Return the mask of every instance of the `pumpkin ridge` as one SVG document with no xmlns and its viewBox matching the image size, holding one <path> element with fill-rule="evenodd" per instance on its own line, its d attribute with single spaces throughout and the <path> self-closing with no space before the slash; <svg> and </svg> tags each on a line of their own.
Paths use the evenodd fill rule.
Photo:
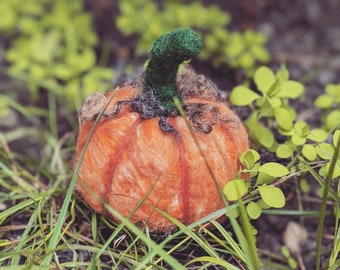
<svg viewBox="0 0 340 270">
<path fill-rule="evenodd" d="M 103 179 L 106 192 L 104 199 L 105 204 L 109 201 L 109 196 L 111 196 L 112 188 L 112 183 L 114 176 L 115 171 L 118 166 L 119 161 L 120 163 L 120 158 L 125 150 L 126 150 L 128 144 L 131 142 L 132 136 L 137 127 L 143 120 L 142 118 L 138 118 L 131 126 L 124 137 L 124 139 L 116 150 L 114 154 L 110 158 L 107 163 L 110 165 L 106 167 L 108 168 L 105 172 L 105 179 Z"/>
<path fill-rule="evenodd" d="M 180 133 L 175 132 L 177 133 L 173 133 L 174 137 L 177 142 L 179 151 L 179 162 L 181 174 L 181 179 L 180 177 L 181 185 L 181 190 L 180 192 L 181 196 L 183 205 L 183 218 L 182 223 L 187 224 L 190 219 L 190 203 L 188 193 L 189 195 L 190 182 L 189 184 L 190 176 L 190 175 L 187 164 L 187 160 L 185 159 L 184 148 Z"/>
<path fill-rule="evenodd" d="M 234 151 L 230 151 L 229 154 L 228 159 L 231 160 L 236 160 L 236 166 L 240 168 L 241 163 L 238 159 L 238 157 L 247 149 L 244 147 L 248 145 L 248 141 L 243 141 L 243 134 L 235 134 L 235 132 L 233 132 L 233 129 L 232 125 L 223 125 L 221 127 L 227 137 L 234 147 Z M 234 129 L 236 130 L 240 130 L 239 128 L 240 122 L 233 121 L 233 122 L 236 126 Z M 232 162 L 229 163 L 232 164 Z M 239 140 L 241 139 L 242 141 Z M 236 170 L 237 172 L 237 167 Z"/>
</svg>

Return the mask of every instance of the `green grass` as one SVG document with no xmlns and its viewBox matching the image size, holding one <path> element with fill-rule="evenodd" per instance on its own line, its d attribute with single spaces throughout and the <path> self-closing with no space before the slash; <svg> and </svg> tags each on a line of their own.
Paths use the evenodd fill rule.
<svg viewBox="0 0 340 270">
<path fill-rule="evenodd" d="M 90 211 L 73 192 L 77 171 L 73 172 L 71 168 L 72 152 L 74 148 L 76 129 L 66 132 L 67 136 L 55 137 L 57 127 L 42 127 L 39 116 L 32 111 L 29 115 L 30 122 L 26 128 L 17 127 L 21 131 L 20 139 L 25 141 L 41 141 L 40 156 L 28 156 L 25 149 L 15 149 L 15 145 L 8 135 L 14 131 L 2 132 L 0 136 L 0 208 L 0 269 L 119 269 L 124 266 L 130 269 L 207 269 L 261 269 L 266 266 L 272 269 L 288 269 L 288 263 L 283 256 L 257 247 L 259 239 L 255 239 L 252 230 L 252 222 L 246 214 L 243 201 L 238 202 L 241 214 L 239 218 L 232 218 L 221 224 L 213 220 L 211 226 L 206 228 L 206 223 L 222 216 L 236 208 L 236 204 L 217 211 L 189 226 L 185 226 L 178 221 L 169 217 L 180 229 L 169 235 L 150 235 L 146 228 L 141 229 L 116 213 L 121 218 L 121 223 L 117 224 Z M 316 257 L 316 265 L 320 263 L 320 257 L 328 265 L 326 269 L 337 269 L 340 263 L 338 258 L 340 246 L 339 207 L 339 185 L 329 193 L 331 177 L 327 177 L 323 194 L 320 203 L 321 207 L 316 249 L 307 255 Z M 293 217 L 315 216 L 319 212 L 294 209 L 289 210 L 267 210 L 264 214 L 274 216 L 283 215 Z M 324 240 L 321 233 L 326 218 L 335 221 L 333 226 L 334 238 L 326 244 L 327 250 L 320 249 Z M 306 163 L 308 170 L 314 174 L 314 185 L 320 185 L 322 180 L 315 170 Z M 20 113 L 30 111 L 28 107 L 16 104 L 13 108 Z M 45 117 L 54 119 L 50 123 L 54 122 L 57 117 L 50 107 Z M 286 181 L 281 181 L 279 185 L 288 185 L 294 178 L 286 177 Z M 30 127 L 39 130 L 40 137 L 30 133 Z M 333 159 L 338 155 L 339 143 Z M 325 207 L 331 203 L 333 208 Z M 12 148 L 18 152 L 12 152 Z"/>
<path fill-rule="evenodd" d="M 121 221 L 117 223 L 91 211 L 74 192 L 79 166 L 73 171 L 72 162 L 78 126 L 76 119 L 76 112 L 67 110 L 63 106 L 63 101 L 55 95 L 54 91 L 42 91 L 42 98 L 45 102 L 35 100 L 30 97 L 23 83 L 32 82 L 30 77 L 13 77 L 4 70 L 0 70 L 5 83 L 1 88 L 0 99 L 6 102 L 10 111 L 0 121 L 6 122 L 6 118 L 16 114 L 17 118 L 15 125 L 0 130 L 0 269 L 120 269 L 124 267 L 130 269 L 291 269 L 288 259 L 297 260 L 297 256 L 301 255 L 303 263 L 316 269 L 325 269 L 334 270 L 340 268 L 340 188 L 339 177 L 331 179 L 339 154 L 339 139 L 336 144 L 334 153 L 330 160 L 330 169 L 326 178 L 320 175 L 319 169 L 324 165 L 325 161 L 308 162 L 299 155 L 294 157 L 294 161 L 287 165 L 291 170 L 290 174 L 278 179 L 273 185 L 281 187 L 289 198 L 289 204 L 285 209 L 264 209 L 258 220 L 251 220 L 247 213 L 246 204 L 259 199 L 258 190 L 253 189 L 241 200 L 232 205 L 226 203 L 225 207 L 187 226 L 164 213 L 179 229 L 171 234 L 165 235 L 151 235 L 147 228 L 132 224 L 113 209 L 107 208 Z M 308 227 L 309 243 L 316 243 L 315 247 L 311 245 L 301 254 L 292 254 L 290 259 L 282 254 L 265 248 L 259 234 L 254 236 L 254 230 L 258 230 L 262 235 L 273 233 L 264 231 L 261 226 L 265 225 L 268 216 L 280 223 L 282 219 L 299 221 L 300 225 Z M 311 191 L 307 192 L 300 187 L 301 178 L 307 177 Z M 283 245 L 280 234 L 274 234 L 272 241 Z M 296 159 L 304 166 L 293 169 Z M 226 215 L 230 217 L 221 223 L 215 221 Z M 236 218 L 232 215 L 238 208 L 240 215 Z M 321 196 L 314 192 L 322 187 Z M 49 87 L 41 82 L 39 86 Z M 315 224 L 311 228 L 309 223 Z"/>
<path fill-rule="evenodd" d="M 199 233 L 195 232 L 196 225 L 188 228 L 182 226 L 182 230 L 163 239 L 162 243 L 156 243 L 146 231 L 142 231 L 122 217 L 120 226 L 108 220 L 93 213 L 83 205 L 80 199 L 73 195 L 73 191 L 78 169 L 73 173 L 70 166 L 72 152 L 70 147 L 75 139 L 74 132 L 72 136 L 63 137 L 59 140 L 53 136 L 57 127 L 51 128 L 51 131 L 42 129 L 38 120 L 39 115 L 30 114 L 31 125 L 41 132 L 41 136 L 35 137 L 28 132 L 21 134 L 20 139 L 28 140 L 33 138 L 47 142 L 40 166 L 35 167 L 39 161 L 33 161 L 21 153 L 13 153 L 8 144 L 8 133 L 1 134 L 1 157 L 0 161 L 1 173 L 1 191 L 0 202 L 3 208 L 0 214 L 1 255 L 0 266 L 18 268 L 22 265 L 27 268 L 42 267 L 47 269 L 56 268 L 74 268 L 103 269 L 121 265 L 125 265 L 130 268 L 142 269 L 155 266 L 161 269 L 164 265 L 177 269 L 185 269 L 184 262 L 180 262 L 172 255 L 191 245 L 199 246 L 220 261 L 224 266 L 229 263 L 221 261 L 218 254 L 208 243 L 204 245 L 205 242 Z M 46 118 L 56 119 L 55 110 L 50 109 L 46 114 Z M 28 108 L 15 104 L 18 112 L 26 112 Z M 63 253 L 72 254 L 68 260 L 59 260 Z M 109 228 L 110 232 L 105 236 L 101 234 L 102 228 Z M 201 223 L 207 222 L 212 217 L 209 217 Z M 85 254 L 89 254 L 87 259 L 84 259 Z M 192 265 L 197 261 L 193 260 Z"/>
</svg>

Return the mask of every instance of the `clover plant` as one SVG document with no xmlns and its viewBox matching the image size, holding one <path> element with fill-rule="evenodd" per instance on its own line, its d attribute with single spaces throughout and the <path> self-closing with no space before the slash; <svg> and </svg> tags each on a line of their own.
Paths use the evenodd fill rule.
<svg viewBox="0 0 340 270">
<path fill-rule="evenodd" d="M 339 128 L 340 124 L 340 84 L 328 84 L 325 89 L 325 93 L 319 96 L 315 101 L 315 106 L 323 110 L 324 114 L 323 118 L 324 120 L 324 126 L 327 131 L 331 130 L 335 127 Z"/>
<path fill-rule="evenodd" d="M 308 170 L 323 186 L 321 178 L 326 178 L 331 173 L 331 179 L 335 179 L 340 176 L 340 156 L 336 157 L 335 164 L 332 168 L 334 155 L 340 135 L 340 117 L 336 117 L 339 112 L 339 86 L 331 84 L 326 87 L 325 94 L 319 96 L 315 101 L 315 105 L 323 110 L 324 127 L 311 129 L 308 123 L 297 119 L 297 113 L 290 105 L 291 100 L 301 97 L 304 92 L 304 87 L 301 83 L 289 79 L 289 72 L 283 65 L 276 74 L 267 67 L 260 67 L 254 74 L 253 79 L 257 89 L 253 90 L 246 85 L 238 85 L 231 91 L 230 100 L 236 106 L 250 106 L 251 112 L 245 123 L 254 142 L 254 148 L 246 152 L 241 156 L 240 161 L 244 168 L 240 171 L 240 175 L 248 175 L 250 181 L 246 182 L 241 177 L 237 177 L 224 186 L 224 192 L 228 200 L 234 201 L 243 198 L 247 205 L 247 211 L 250 218 L 255 219 L 261 215 L 263 209 L 270 207 L 279 208 L 284 207 L 285 199 L 283 193 L 275 183 L 288 175 L 298 171 L 301 176 L 300 186 L 304 191 L 308 191 L 308 185 L 303 177 Z M 275 162 L 259 163 L 260 156 L 256 150 L 263 147 L 269 151 L 274 152 L 279 159 L 289 159 L 287 167 Z M 318 162 L 318 174 L 312 170 L 308 162 Z M 274 134 L 278 134 L 282 137 L 278 143 Z"/>
<path fill-rule="evenodd" d="M 277 148 L 277 143 L 272 131 L 268 128 L 274 125 L 273 120 L 277 125 L 277 129 L 280 134 L 291 134 L 294 129 L 294 122 L 296 118 L 296 112 L 289 104 L 289 99 L 295 99 L 301 96 L 304 91 L 304 86 L 300 83 L 289 79 L 289 71 L 283 66 L 276 74 L 267 67 L 261 67 L 257 69 L 254 75 L 254 81 L 257 88 L 257 92 L 244 85 L 236 86 L 232 91 L 230 97 L 230 102 L 238 106 L 245 106 L 247 105 L 252 107 L 252 112 L 248 118 L 246 124 L 251 134 L 259 144 L 263 146 L 270 151 L 275 151 Z M 266 126 L 260 122 L 262 120 L 266 120 Z"/>
<path fill-rule="evenodd" d="M 330 160 L 336 144 L 327 143 L 326 140 L 329 136 L 329 131 L 340 128 L 340 117 L 337 117 L 339 105 L 339 90 L 337 85 L 327 85 L 325 94 L 318 97 L 315 102 L 315 105 L 329 112 L 325 117 L 325 128 L 320 128 L 310 129 L 309 125 L 304 121 L 296 121 L 296 112 L 289 104 L 289 100 L 297 98 L 303 94 L 304 86 L 300 83 L 295 81 L 289 80 L 289 74 L 285 67 L 280 68 L 276 75 L 267 67 L 261 67 L 254 73 L 254 81 L 259 91 L 253 91 L 248 87 L 243 85 L 234 87 L 230 96 L 230 101 L 234 104 L 240 106 L 248 105 L 252 107 L 252 112 L 246 122 L 248 128 L 250 133 L 257 142 L 268 150 L 276 153 L 277 157 L 285 159 L 301 153 L 303 157 L 309 161 L 324 160 Z M 279 144 L 276 140 L 274 135 L 275 131 L 285 138 L 283 143 Z M 338 171 L 336 168 L 333 174 L 337 175 Z M 338 132 L 335 132 L 333 137 L 336 138 Z"/>
<path fill-rule="evenodd" d="M 251 149 L 242 154 L 240 161 L 244 167 L 240 172 L 239 176 L 235 178 L 224 186 L 224 193 L 229 201 L 235 201 L 247 195 L 247 199 L 251 199 L 246 208 L 248 214 L 251 219 L 256 219 L 260 217 L 263 209 L 274 208 L 282 208 L 285 204 L 285 198 L 284 194 L 280 188 L 275 186 L 275 181 L 289 174 L 289 170 L 284 166 L 275 162 L 269 162 L 261 165 L 259 161 L 260 157 L 259 153 L 253 149 Z M 255 179 L 255 184 L 251 186 L 250 181 L 245 181 L 240 175 L 248 175 L 250 179 Z"/>
<path fill-rule="evenodd" d="M 256 66 L 256 62 L 265 63 L 269 61 L 270 57 L 267 51 L 264 46 L 266 44 L 267 40 L 266 36 L 260 32 L 256 32 L 252 30 L 247 30 L 243 33 L 235 32 L 230 33 L 228 41 L 226 45 L 224 53 L 228 60 L 231 67 L 236 68 L 242 68 L 247 71 L 250 76 L 253 72 L 253 70 Z"/>
<path fill-rule="evenodd" d="M 266 63 L 270 58 L 269 54 L 264 47 L 267 41 L 266 36 L 261 33 L 250 30 L 243 32 L 232 32 L 227 29 L 228 24 L 231 20 L 229 13 L 223 11 L 218 7 L 213 5 L 205 6 L 199 1 L 153 1 L 135 0 L 127 1 L 119 0 L 120 13 L 116 20 L 117 28 L 125 35 L 130 35 L 135 34 L 138 36 L 137 49 L 140 53 L 146 53 L 154 39 L 162 33 L 170 31 L 175 28 L 180 28 L 185 27 L 194 29 L 202 36 L 204 47 L 198 57 L 209 60 L 214 66 L 218 67 L 223 64 L 228 64 L 234 68 L 241 68 L 250 74 L 257 62 Z M 200 14 L 198 18 L 195 14 Z"/>
<path fill-rule="evenodd" d="M 315 151 L 315 155 L 318 156 L 314 159 L 317 160 L 323 160 L 324 162 L 319 171 L 319 173 L 322 177 L 326 177 L 329 172 L 330 167 L 333 156 L 335 151 L 336 145 L 339 140 L 340 134 L 340 130 L 338 129 L 333 134 L 331 142 L 322 142 L 315 145 L 314 144 L 314 149 L 310 149 L 310 152 Z M 333 179 L 340 176 L 340 156 L 338 155 L 334 169 L 331 177 Z"/>
<path fill-rule="evenodd" d="M 280 248 L 282 254 L 287 261 L 287 262 L 289 265 L 291 269 L 298 269 L 298 265 L 296 261 L 289 250 L 286 246 L 281 246 L 281 250 Z"/>
<path fill-rule="evenodd" d="M 49 90 L 61 98 L 66 96 L 71 108 L 79 107 L 85 97 L 94 91 L 102 91 L 113 78 L 113 70 L 96 66 L 97 60 L 95 49 L 98 39 L 92 28 L 92 16 L 84 10 L 83 1 L 79 0 L 70 1 L 64 0 L 57 1 L 49 0 L 27 0 L 24 5 L 21 0 L 3 0 L 0 4 L 0 15 L 3 22 L 0 26 L 0 31 L 12 40 L 6 52 L 5 57 L 9 64 L 9 73 L 13 76 L 25 79 L 32 96 L 37 96 L 38 90 L 42 88 Z"/>
<path fill-rule="evenodd" d="M 285 198 L 284 194 L 280 188 L 276 183 L 287 177 L 298 169 L 300 175 L 304 175 L 308 171 L 313 171 L 304 159 L 311 161 L 317 161 L 321 164 L 317 176 L 314 175 L 316 179 L 326 178 L 330 171 L 331 164 L 334 154 L 337 144 L 340 140 L 340 130 L 336 130 L 331 138 L 331 142 L 321 141 L 312 141 L 306 145 L 309 149 L 302 148 L 301 152 L 294 152 L 299 158 L 292 162 L 287 167 L 277 162 L 267 162 L 263 164 L 260 163 L 260 155 L 256 150 L 251 149 L 242 154 L 239 160 L 244 168 L 240 170 L 239 175 L 225 185 L 223 191 L 229 201 L 236 201 L 242 198 L 247 204 L 246 208 L 249 218 L 256 219 L 260 217 L 263 209 L 274 208 L 282 208 L 285 204 Z M 337 179 L 340 175 L 340 154 L 336 158 L 335 165 L 332 169 L 331 179 Z M 307 192 L 308 185 L 303 177 L 300 182 L 303 191 Z M 336 193 L 331 190 L 331 195 L 336 198 Z M 249 181 L 243 181 L 246 174 Z M 319 133 L 319 130 L 314 133 Z"/>
</svg>

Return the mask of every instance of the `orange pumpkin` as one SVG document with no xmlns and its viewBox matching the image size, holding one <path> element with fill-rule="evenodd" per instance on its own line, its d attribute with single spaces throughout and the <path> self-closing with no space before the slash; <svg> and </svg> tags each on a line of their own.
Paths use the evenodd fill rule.
<svg viewBox="0 0 340 270">
<path fill-rule="evenodd" d="M 92 134 L 80 168 L 77 184 L 77 189 L 88 205 L 98 212 L 116 219 L 104 205 L 107 204 L 126 218 L 131 214 L 130 221 L 135 223 L 140 221 L 146 223 L 150 231 L 167 232 L 175 229 L 175 225 L 156 209 L 164 211 L 185 224 L 189 224 L 223 207 L 219 191 L 239 170 L 238 157 L 249 148 L 247 132 L 237 116 L 224 102 L 214 84 L 201 75 L 197 75 L 186 64 L 177 75 L 178 64 L 197 54 L 201 47 L 201 41 L 196 33 L 187 29 L 178 29 L 157 39 L 152 50 L 145 74 L 136 82 L 124 85 L 117 89 L 109 91 L 106 95 L 94 94 L 88 97 L 80 111 L 81 124 L 76 149 L 75 160 L 77 164 L 96 117 L 107 107 Z M 185 118 L 179 114 L 173 100 L 173 96 L 177 96 L 185 113 Z M 138 204 L 144 199 L 143 203 L 136 209 Z M 162 92 L 167 92 L 165 97 Z M 183 51 L 183 55 L 177 56 Z"/>
</svg>

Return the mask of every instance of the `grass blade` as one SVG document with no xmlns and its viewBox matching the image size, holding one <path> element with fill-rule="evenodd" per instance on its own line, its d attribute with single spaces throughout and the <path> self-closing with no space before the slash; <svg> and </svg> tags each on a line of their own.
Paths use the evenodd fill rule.
<svg viewBox="0 0 340 270">
<path fill-rule="evenodd" d="M 326 209 L 329 192 L 332 180 L 332 177 L 339 153 L 340 143 L 340 137 L 339 135 L 337 144 L 333 155 L 328 173 L 326 178 L 324 187 L 323 191 L 322 200 L 320 208 L 320 213 L 319 222 L 317 230 L 317 235 L 316 256 L 316 270 L 320 270 L 321 265 L 321 251 L 322 241 L 324 222 L 326 214 Z"/>
<path fill-rule="evenodd" d="M 66 217 L 71 199 L 79 173 L 82 161 L 85 155 L 86 150 L 91 138 L 94 131 L 99 121 L 115 95 L 115 93 L 110 97 L 107 104 L 103 110 L 98 116 L 93 125 L 90 131 L 79 159 L 79 163 L 78 163 L 75 171 L 69 185 L 59 216 L 51 237 L 48 244 L 45 257 L 42 263 L 42 267 L 49 267 L 51 261 L 53 256 L 53 252 L 56 248 L 57 245 L 60 238 L 60 234 Z M 115 91 L 116 92 L 118 89 L 118 87 Z"/>
</svg>

